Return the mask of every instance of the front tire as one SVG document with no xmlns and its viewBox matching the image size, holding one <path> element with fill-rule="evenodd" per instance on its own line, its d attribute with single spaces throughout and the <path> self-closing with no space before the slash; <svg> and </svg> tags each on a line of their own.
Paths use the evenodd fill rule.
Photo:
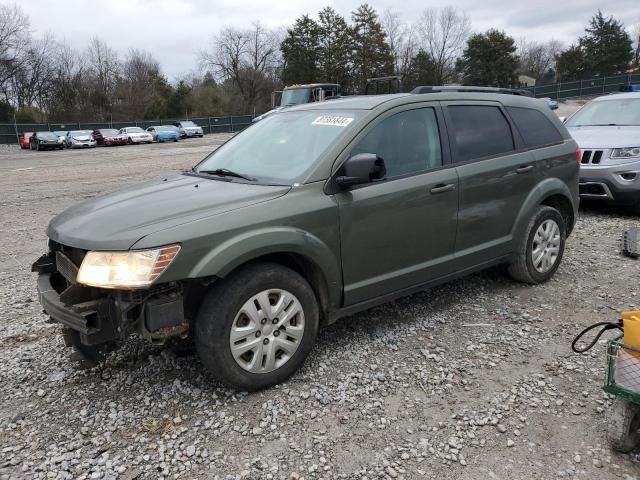
<svg viewBox="0 0 640 480">
<path fill-rule="evenodd" d="M 563 216 L 554 208 L 542 205 L 537 208 L 528 225 L 517 249 L 514 253 L 514 258 L 508 267 L 509 275 L 514 279 L 523 283 L 536 284 L 544 283 L 551 278 L 558 268 L 563 256 L 566 237 L 566 226 Z"/>
<path fill-rule="evenodd" d="M 216 379 L 226 385 L 242 391 L 255 391 L 281 383 L 298 370 L 311 350 L 317 333 L 319 318 L 318 305 L 313 291 L 305 279 L 294 271 L 276 264 L 258 263 L 243 267 L 212 287 L 201 306 L 195 322 L 195 343 L 201 361 Z"/>
</svg>

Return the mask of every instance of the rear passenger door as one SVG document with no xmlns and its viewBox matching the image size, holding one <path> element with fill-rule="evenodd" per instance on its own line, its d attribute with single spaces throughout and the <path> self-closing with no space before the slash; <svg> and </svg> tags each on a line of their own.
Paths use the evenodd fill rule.
<svg viewBox="0 0 640 480">
<path fill-rule="evenodd" d="M 475 101 L 443 102 L 451 146 L 452 157 L 459 179 L 459 200 L 458 227 L 455 249 L 457 271 L 478 266 L 510 253 L 513 227 L 519 211 L 529 193 L 538 182 L 541 174 L 532 156 L 524 146 L 521 138 L 501 104 L 497 102 Z"/>
</svg>

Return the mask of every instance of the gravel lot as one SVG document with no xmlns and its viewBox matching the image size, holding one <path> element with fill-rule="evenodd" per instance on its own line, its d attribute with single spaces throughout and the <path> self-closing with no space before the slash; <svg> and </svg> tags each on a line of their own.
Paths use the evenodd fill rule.
<svg viewBox="0 0 640 480">
<path fill-rule="evenodd" d="M 640 454 L 621 455 L 611 452 L 606 441 L 606 410 L 612 399 L 601 390 L 605 367 L 604 342 L 582 357 L 569 351 L 573 334 L 593 322 L 617 318 L 616 311 L 638 308 L 639 263 L 618 254 L 618 243 L 622 229 L 640 218 L 622 210 L 597 207 L 583 208 L 557 275 L 547 284 L 535 287 L 516 284 L 494 269 L 346 318 L 319 332 L 317 345 L 302 370 L 280 387 L 250 395 L 222 389 L 208 378 L 188 344 L 159 349 L 134 338 L 99 369 L 75 371 L 55 324 L 47 324 L 37 302 L 34 276 L 29 266 L 44 251 L 46 225 L 50 218 L 72 204 L 102 192 L 191 166 L 225 136 L 209 136 L 176 144 L 105 148 L 90 151 L 34 152 L 5 148 L 0 154 L 0 242 L 6 257 L 0 269 L 0 384 L 0 478 L 179 478 L 314 479 L 318 478 L 585 479 L 640 479 Z"/>
</svg>

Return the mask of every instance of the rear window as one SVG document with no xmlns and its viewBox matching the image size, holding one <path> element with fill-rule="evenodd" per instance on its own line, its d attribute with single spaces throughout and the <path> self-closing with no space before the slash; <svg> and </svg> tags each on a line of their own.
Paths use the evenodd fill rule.
<svg viewBox="0 0 640 480">
<path fill-rule="evenodd" d="M 449 115 L 453 123 L 452 130 L 455 146 L 457 162 L 462 162 L 512 152 L 514 148 L 513 136 L 508 122 L 498 107 L 483 105 L 448 106 Z"/>
<path fill-rule="evenodd" d="M 550 120 L 542 113 L 534 109 L 517 107 L 507 107 L 506 109 L 519 131 L 527 147 L 532 148 L 555 144 L 562 142 L 563 138 L 560 133 Z"/>
</svg>

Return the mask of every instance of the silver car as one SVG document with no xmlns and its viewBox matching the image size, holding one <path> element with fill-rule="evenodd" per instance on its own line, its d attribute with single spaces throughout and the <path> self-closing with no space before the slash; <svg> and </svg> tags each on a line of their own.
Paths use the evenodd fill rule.
<svg viewBox="0 0 640 480">
<path fill-rule="evenodd" d="M 203 128 L 191 121 L 177 121 L 172 124 L 177 127 L 179 131 L 182 138 L 193 137 L 203 137 Z"/>
<path fill-rule="evenodd" d="M 71 148 L 91 148 L 96 147 L 97 144 L 92 135 L 93 131 L 91 130 L 75 130 L 67 132 L 65 139 L 65 143 L 66 147 Z"/>
<path fill-rule="evenodd" d="M 640 206 L 640 93 L 623 93 L 599 97 L 588 103 L 567 120 L 565 124 L 581 149 L 580 197 L 605 200 L 617 204 Z"/>
</svg>

